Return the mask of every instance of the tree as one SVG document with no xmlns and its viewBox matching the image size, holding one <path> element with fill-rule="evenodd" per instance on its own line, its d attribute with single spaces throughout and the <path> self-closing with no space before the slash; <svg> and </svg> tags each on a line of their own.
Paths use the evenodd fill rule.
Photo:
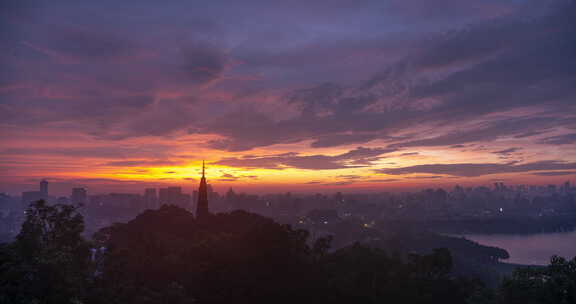
<svg viewBox="0 0 576 304">
<path fill-rule="evenodd" d="M 340 294 L 342 298 L 346 298 L 355 303 L 464 303 L 474 290 L 478 288 L 478 284 L 464 279 L 452 277 L 450 273 L 452 262 L 450 252 L 445 249 L 438 249 L 427 255 L 410 255 L 404 258 L 389 256 L 386 251 L 379 248 L 368 247 L 358 243 L 353 245 L 343 248 L 326 257 L 325 262 L 327 268 L 330 272 L 331 283 Z"/>
<path fill-rule="evenodd" d="M 26 217 L 21 229 L 14 243 L 2 246 L 0 264 L 0 303 L 77 303 L 85 297 L 86 285 L 90 277 L 90 245 L 80 236 L 84 229 L 83 217 L 78 213 L 77 207 L 60 204 L 50 206 L 41 200 L 31 204 L 26 211 Z"/>
<path fill-rule="evenodd" d="M 74 206 L 64 205 L 49 206 L 42 200 L 31 205 L 26 214 L 26 219 L 14 243 L 0 246 L 0 303 L 16 304 L 33 303 L 139 304 L 244 303 L 417 303 L 464 303 L 477 286 L 468 281 L 451 276 L 452 256 L 446 248 L 424 255 L 389 256 L 384 249 L 357 244 L 330 252 L 330 236 L 309 242 L 309 233 L 256 214 L 240 211 L 210 215 L 197 222 L 192 214 L 181 208 L 173 206 L 164 206 L 158 210 L 147 210 L 129 222 L 104 228 L 94 235 L 93 242 L 89 243 L 81 237 L 84 226 L 82 217 Z M 472 303 L 481 303 L 486 297 L 479 293 Z M 561 266 L 556 272 L 566 274 Z"/>
<path fill-rule="evenodd" d="M 101 303 L 166 303 L 161 299 L 166 296 L 168 290 L 178 290 L 175 286 L 181 287 L 182 303 L 196 301 L 200 303 L 223 303 L 236 302 L 247 303 L 294 302 L 305 299 L 327 299 L 323 286 L 325 281 L 317 260 L 326 253 L 327 239 L 317 242 L 313 250 L 308 244 L 308 232 L 277 223 L 270 219 L 256 214 L 240 211 L 211 215 L 198 221 L 186 210 L 172 206 L 164 206 L 158 210 L 145 212 L 126 224 L 121 224 L 102 230 L 97 234 L 98 246 L 106 249 L 105 257 L 101 268 L 102 272 L 97 281 L 98 290 L 103 291 Z"/>
<path fill-rule="evenodd" d="M 556 256 L 552 256 L 549 266 L 540 268 L 520 268 L 514 271 L 511 277 L 505 279 L 500 287 L 500 297 L 502 303 L 511 304 L 568 304 L 572 304 L 576 303 L 576 258 L 569 260 Z"/>
</svg>

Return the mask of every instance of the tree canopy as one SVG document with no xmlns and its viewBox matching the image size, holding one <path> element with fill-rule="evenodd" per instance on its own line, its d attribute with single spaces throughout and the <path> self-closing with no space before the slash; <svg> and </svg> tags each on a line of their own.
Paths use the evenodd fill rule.
<svg viewBox="0 0 576 304">
<path fill-rule="evenodd" d="M 9 304 L 40 303 L 134 304 L 139 303 L 296 303 L 440 303 L 575 303 L 576 285 L 576 261 L 555 257 L 548 267 L 519 269 L 495 290 L 487 289 L 479 281 L 455 277 L 453 270 L 453 257 L 449 249 L 439 248 L 427 254 L 391 254 L 382 248 L 357 243 L 330 251 L 330 237 L 312 240 L 307 231 L 280 224 L 266 217 L 243 211 L 211 215 L 199 221 L 189 211 L 173 206 L 164 206 L 157 210 L 147 210 L 129 222 L 110 226 L 98 231 L 89 242 L 82 237 L 84 222 L 76 207 L 68 205 L 51 205 L 39 200 L 29 206 L 20 234 L 13 243 L 0 245 L 0 302 Z"/>
</svg>

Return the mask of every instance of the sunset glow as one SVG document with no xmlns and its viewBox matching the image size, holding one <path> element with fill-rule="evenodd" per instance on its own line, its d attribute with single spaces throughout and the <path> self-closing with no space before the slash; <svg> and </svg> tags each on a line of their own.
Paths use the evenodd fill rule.
<svg viewBox="0 0 576 304">
<path fill-rule="evenodd" d="M 87 187 L 91 193 L 110 191 L 141 191 L 145 186 L 178 185 L 190 190 L 197 185 L 201 160 L 206 160 L 210 183 L 220 192 L 232 187 L 258 192 L 277 191 L 389 191 L 430 186 L 483 185 L 499 181 L 534 184 L 557 183 L 576 177 L 576 123 L 573 49 L 561 39 L 575 34 L 569 20 L 555 5 L 541 6 L 532 1 L 477 1 L 474 6 L 449 0 L 451 9 L 419 9 L 419 2 L 389 1 L 357 9 L 346 1 L 336 1 L 329 13 L 318 15 L 324 6 L 297 1 L 295 6 L 266 3 L 256 6 L 205 4 L 201 7 L 185 2 L 167 4 L 161 9 L 145 3 L 136 7 L 105 0 L 97 6 L 86 2 L 47 5 L 40 1 L 31 10 L 13 11 L 7 23 L 18 35 L 3 37 L 9 47 L 8 72 L 0 83 L 1 108 L 0 192 L 17 193 L 35 188 L 39 180 L 48 178 L 55 193 L 67 193 L 72 186 Z"/>
</svg>

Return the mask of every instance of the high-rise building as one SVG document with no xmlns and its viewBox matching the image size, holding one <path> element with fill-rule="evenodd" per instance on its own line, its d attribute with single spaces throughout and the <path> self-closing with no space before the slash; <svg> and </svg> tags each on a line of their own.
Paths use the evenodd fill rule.
<svg viewBox="0 0 576 304">
<path fill-rule="evenodd" d="M 173 205 L 181 207 L 189 210 L 190 200 L 190 196 L 182 193 L 181 187 L 169 187 L 167 188 L 159 188 L 158 202 L 160 205 Z"/>
<path fill-rule="evenodd" d="M 175 204 L 175 203 L 178 199 L 178 198 L 181 193 L 181 188 L 179 187 L 169 187 L 167 188 L 161 188 L 159 189 L 158 198 L 160 205 L 164 205 Z"/>
<path fill-rule="evenodd" d="M 73 204 L 84 205 L 87 203 L 87 192 L 85 188 L 73 188 L 72 191 L 71 197 L 71 201 Z"/>
<path fill-rule="evenodd" d="M 27 206 L 32 203 L 39 200 L 43 200 L 47 201 L 48 199 L 48 183 L 44 178 L 39 184 L 39 191 L 30 191 L 22 192 L 21 198 L 22 202 L 25 206 Z"/>
<path fill-rule="evenodd" d="M 144 202 L 145 206 L 143 206 L 147 209 L 154 209 L 158 208 L 158 199 L 157 192 L 156 188 L 147 188 L 145 189 L 144 198 Z"/>
<path fill-rule="evenodd" d="M 232 188 L 229 188 L 229 189 L 226 194 L 225 197 L 227 201 L 234 201 L 236 198 L 236 194 Z"/>
<path fill-rule="evenodd" d="M 205 165 L 203 160 L 202 171 L 202 175 L 200 183 L 198 190 L 198 195 L 196 215 L 197 218 L 204 218 L 209 214 L 208 203 L 208 189 L 206 180 L 205 175 Z"/>
<path fill-rule="evenodd" d="M 207 183 L 207 186 L 208 200 L 213 203 L 221 198 L 218 192 L 216 192 L 210 183 Z M 213 204 L 212 205 L 213 207 Z"/>
<path fill-rule="evenodd" d="M 40 183 L 40 194 L 43 200 L 48 198 L 48 180 L 47 182 L 44 178 Z"/>
</svg>

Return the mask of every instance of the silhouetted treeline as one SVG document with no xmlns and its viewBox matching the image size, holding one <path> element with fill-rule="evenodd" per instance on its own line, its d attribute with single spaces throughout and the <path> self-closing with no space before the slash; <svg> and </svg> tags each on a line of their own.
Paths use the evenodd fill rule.
<svg viewBox="0 0 576 304">
<path fill-rule="evenodd" d="M 75 207 L 67 205 L 48 205 L 39 200 L 30 206 L 20 233 L 15 241 L 0 247 L 0 303 L 211 303 L 575 303 L 562 292 L 573 293 L 575 263 L 557 259 L 549 269 L 520 270 L 495 290 L 487 289 L 477 281 L 456 277 L 452 271 L 453 259 L 449 249 L 437 249 L 430 254 L 390 254 L 385 250 L 356 243 L 332 252 L 329 237 L 310 240 L 308 232 L 277 223 L 269 218 L 242 211 L 218 214 L 199 220 L 186 210 L 172 206 L 146 211 L 128 223 L 115 225 L 102 229 L 90 240 L 82 239 L 83 219 Z M 533 302 L 539 299 L 547 300 L 546 293 L 554 291 L 562 302 Z M 532 302 L 521 302 L 526 286 L 531 287 Z M 547 278 L 554 278 L 558 284 L 551 284 Z"/>
</svg>

